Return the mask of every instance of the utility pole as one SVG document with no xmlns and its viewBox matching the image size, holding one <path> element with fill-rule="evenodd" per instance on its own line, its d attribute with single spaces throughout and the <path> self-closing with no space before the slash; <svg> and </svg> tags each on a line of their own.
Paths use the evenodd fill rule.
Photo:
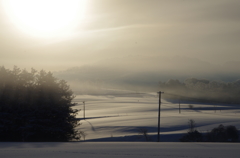
<svg viewBox="0 0 240 158">
<path fill-rule="evenodd" d="M 181 113 L 180 103 L 180 99 L 179 102 L 179 113 Z"/>
<path fill-rule="evenodd" d="M 85 119 L 85 101 L 83 101 L 83 115 L 84 117 L 83 118 Z"/>
<path fill-rule="evenodd" d="M 158 117 L 158 142 L 160 142 L 160 116 L 161 102 L 161 94 L 165 92 L 158 91 L 160 92 L 158 92 L 159 96 L 159 104 Z"/>
</svg>

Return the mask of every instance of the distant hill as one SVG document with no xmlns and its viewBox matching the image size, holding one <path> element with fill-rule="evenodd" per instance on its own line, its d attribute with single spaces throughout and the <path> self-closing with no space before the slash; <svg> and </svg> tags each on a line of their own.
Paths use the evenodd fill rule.
<svg viewBox="0 0 240 158">
<path fill-rule="evenodd" d="M 87 65 L 79 67 L 70 68 L 64 71 L 54 72 L 54 75 L 58 77 L 67 80 L 71 85 L 75 85 L 71 89 L 87 89 L 87 90 L 106 87 L 127 89 L 134 90 L 149 90 L 154 91 L 158 89 L 158 82 L 163 81 L 165 82 L 170 79 L 177 79 L 183 82 L 187 78 L 203 78 L 211 80 L 223 81 L 227 82 L 236 80 L 240 78 L 240 73 L 238 73 L 238 68 L 240 65 L 240 61 L 230 62 L 223 63 L 222 65 L 216 65 L 194 58 L 185 57 L 181 56 L 168 57 L 158 56 L 137 56 L 128 56 L 121 58 L 111 58 L 103 60 L 91 65 Z"/>
</svg>

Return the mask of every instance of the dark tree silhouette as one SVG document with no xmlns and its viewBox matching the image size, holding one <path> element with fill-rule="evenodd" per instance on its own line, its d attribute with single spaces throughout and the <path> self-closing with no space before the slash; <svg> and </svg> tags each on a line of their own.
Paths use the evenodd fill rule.
<svg viewBox="0 0 240 158">
<path fill-rule="evenodd" d="M 219 126 L 211 130 L 211 132 L 207 133 L 207 141 L 214 142 L 237 142 L 239 137 L 239 133 L 236 127 L 231 125 L 229 126 L 223 126 L 221 123 Z"/>
<path fill-rule="evenodd" d="M 195 121 L 192 119 L 191 118 L 188 122 L 189 128 L 188 133 L 182 136 L 182 138 L 180 138 L 180 141 L 183 142 L 201 142 L 203 139 L 202 135 L 196 128 L 195 130 L 196 125 Z"/>
<path fill-rule="evenodd" d="M 207 102 L 236 103 L 240 103 L 240 79 L 236 81 L 232 82 L 211 81 L 209 80 L 204 79 L 188 78 L 190 79 L 186 79 L 182 84 L 180 81 L 170 79 L 169 81 L 165 82 L 159 82 L 159 86 L 161 90 L 165 92 L 164 98 L 167 99 L 172 99 L 186 101 L 192 101 Z"/>
<path fill-rule="evenodd" d="M 39 72 L 33 69 L 29 72 L 25 70 L 20 69 L 15 66 L 12 71 L 3 67 L 0 67 L 0 141 L 70 141 L 76 139 L 80 139 L 80 132 L 75 129 L 79 124 L 79 122 L 76 118 L 77 111 L 71 108 L 76 104 L 71 102 L 74 97 L 72 92 L 67 84 L 65 80 L 58 80 L 53 76 L 51 72 L 46 72 L 42 70 Z"/>
</svg>

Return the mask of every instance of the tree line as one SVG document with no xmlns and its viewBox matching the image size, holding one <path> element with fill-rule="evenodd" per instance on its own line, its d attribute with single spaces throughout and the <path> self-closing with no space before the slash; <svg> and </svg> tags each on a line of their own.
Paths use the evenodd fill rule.
<svg viewBox="0 0 240 158">
<path fill-rule="evenodd" d="M 182 142 L 238 142 L 239 140 L 239 133 L 236 127 L 232 125 L 225 126 L 221 124 L 217 127 L 213 128 L 212 130 L 207 132 L 208 133 L 203 133 L 199 132 L 196 128 L 196 124 L 194 120 L 192 119 L 191 118 L 188 122 L 189 128 L 188 132 L 179 139 Z"/>
<path fill-rule="evenodd" d="M 166 82 L 159 82 L 159 86 L 162 91 L 166 92 L 166 95 L 162 96 L 169 99 L 194 100 L 210 102 L 234 103 L 240 103 L 240 80 L 239 80 L 232 82 L 213 81 L 205 79 L 188 78 L 190 79 L 186 79 L 183 83 L 178 80 L 171 79 Z"/>
<path fill-rule="evenodd" d="M 71 108 L 76 104 L 72 102 L 74 96 L 68 85 L 66 81 L 56 79 L 51 72 L 47 72 L 43 70 L 39 71 L 39 72 L 32 68 L 30 72 L 24 69 L 22 70 L 15 66 L 12 70 L 6 68 L 2 66 L 0 69 L 0 141 L 41 141 L 63 141 L 80 140 L 80 132 L 75 129 L 79 126 L 79 122 L 76 117 L 78 111 Z"/>
</svg>

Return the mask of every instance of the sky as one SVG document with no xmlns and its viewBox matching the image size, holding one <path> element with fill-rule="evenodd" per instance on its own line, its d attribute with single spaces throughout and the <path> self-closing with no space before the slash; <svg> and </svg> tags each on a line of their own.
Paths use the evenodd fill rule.
<svg viewBox="0 0 240 158">
<path fill-rule="evenodd" d="M 114 68 L 116 66 L 139 71 L 151 65 L 148 70 L 171 69 L 179 68 L 179 57 L 181 63 L 189 63 L 188 66 L 195 68 L 196 63 L 198 68 L 208 72 L 208 64 L 218 67 L 228 63 L 239 65 L 240 61 L 240 1 L 236 0 L 203 0 L 199 1 L 193 0 L 113 0 L 86 0 L 79 4 L 76 12 L 72 11 L 77 8 L 71 0 L 66 2 L 53 0 L 53 5 L 44 0 L 37 10 L 34 5 L 27 0 L 23 0 L 21 5 L 19 1 L 11 0 L 17 15 L 30 26 L 20 26 L 21 19 L 13 18 L 13 12 L 5 2 L 7 0 L 0 0 L 0 65 L 11 68 L 15 65 L 19 67 L 28 69 L 32 67 L 36 69 L 43 69 L 51 71 L 58 71 L 65 70 L 72 67 L 79 67 L 89 65 L 102 66 Z M 69 24 L 69 28 L 57 28 L 57 26 L 64 26 Z M 65 20 L 73 18 L 72 22 Z M 50 30 L 40 30 L 44 27 Z M 54 11 L 58 15 L 51 15 Z M 185 66 L 180 66 L 183 71 Z M 61 2 L 66 4 L 61 6 Z M 68 5 L 68 9 L 63 7 Z"/>
</svg>

